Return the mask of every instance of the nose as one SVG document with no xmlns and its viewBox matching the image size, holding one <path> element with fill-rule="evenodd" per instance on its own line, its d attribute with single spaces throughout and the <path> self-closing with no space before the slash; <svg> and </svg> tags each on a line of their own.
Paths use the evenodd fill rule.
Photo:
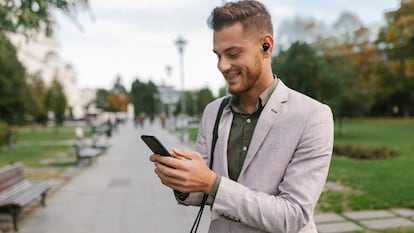
<svg viewBox="0 0 414 233">
<path fill-rule="evenodd" d="M 229 69 L 230 69 L 231 66 L 227 59 L 224 56 L 222 57 L 218 60 L 217 68 L 218 66 L 219 71 L 223 73 L 224 72 Z"/>
</svg>

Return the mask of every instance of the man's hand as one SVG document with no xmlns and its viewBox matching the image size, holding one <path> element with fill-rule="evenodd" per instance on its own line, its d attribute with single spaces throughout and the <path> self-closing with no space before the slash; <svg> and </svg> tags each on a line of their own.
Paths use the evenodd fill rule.
<svg viewBox="0 0 414 233">
<path fill-rule="evenodd" d="M 200 154 L 194 151 L 178 150 L 173 150 L 170 154 L 172 156 L 161 156 L 156 154 L 150 155 L 150 161 L 154 162 L 155 168 L 155 172 L 159 177 L 163 184 L 175 190 L 186 193 L 195 192 L 202 192 L 208 195 L 215 180 L 216 174 L 211 170 L 210 170 Z"/>
</svg>

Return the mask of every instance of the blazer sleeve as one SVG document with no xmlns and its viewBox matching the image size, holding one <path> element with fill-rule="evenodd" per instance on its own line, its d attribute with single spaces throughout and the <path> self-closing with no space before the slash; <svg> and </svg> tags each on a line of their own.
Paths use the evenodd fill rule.
<svg viewBox="0 0 414 233">
<path fill-rule="evenodd" d="M 293 154 L 290 161 L 286 168 L 284 176 L 282 180 L 279 184 L 277 194 L 270 194 L 262 192 L 258 190 L 253 190 L 241 184 L 224 177 L 221 180 L 212 210 L 213 218 L 223 218 L 242 223 L 254 228 L 260 229 L 267 232 L 298 232 L 308 224 L 313 221 L 313 212 L 324 186 L 328 172 L 332 153 L 333 141 L 333 120 L 332 113 L 329 107 L 325 105 L 320 104 L 309 116 L 306 123 L 296 148 Z"/>
</svg>

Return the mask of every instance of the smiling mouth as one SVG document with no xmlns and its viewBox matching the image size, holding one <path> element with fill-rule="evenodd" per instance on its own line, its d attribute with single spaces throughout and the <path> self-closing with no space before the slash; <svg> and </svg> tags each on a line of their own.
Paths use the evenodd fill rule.
<svg viewBox="0 0 414 233">
<path fill-rule="evenodd" d="M 233 80 L 240 76 L 241 74 L 241 72 L 232 72 L 230 73 L 224 74 L 224 76 L 227 82 L 229 83 Z"/>
</svg>

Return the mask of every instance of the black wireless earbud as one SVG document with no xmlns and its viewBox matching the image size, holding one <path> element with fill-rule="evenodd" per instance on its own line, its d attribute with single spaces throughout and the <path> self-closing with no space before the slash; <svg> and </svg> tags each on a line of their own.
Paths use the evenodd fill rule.
<svg viewBox="0 0 414 233">
<path fill-rule="evenodd" d="M 261 46 L 263 47 L 263 51 L 265 51 L 266 52 L 269 48 L 269 44 L 265 43 Z"/>
</svg>

